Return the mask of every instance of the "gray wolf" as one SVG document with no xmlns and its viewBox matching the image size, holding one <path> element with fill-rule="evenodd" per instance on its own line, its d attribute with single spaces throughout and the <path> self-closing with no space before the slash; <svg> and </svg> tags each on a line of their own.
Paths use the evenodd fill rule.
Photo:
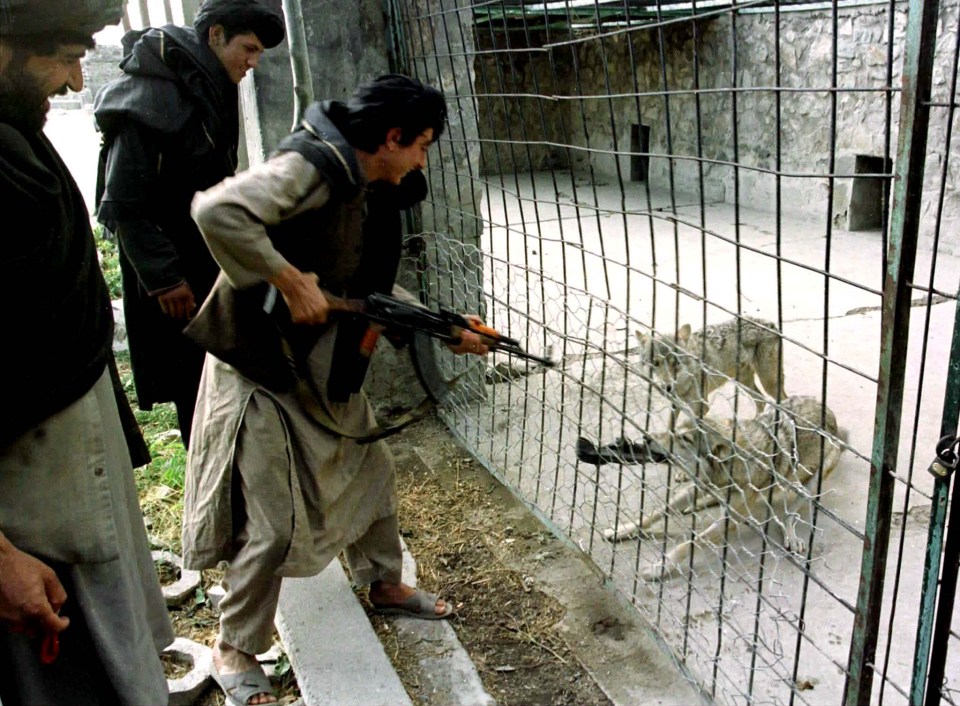
<svg viewBox="0 0 960 706">
<path fill-rule="evenodd" d="M 743 317 L 712 325 L 692 333 L 689 323 L 682 326 L 674 337 L 654 332 L 650 335 L 637 332 L 645 362 L 651 366 L 654 377 L 666 391 L 679 399 L 690 416 L 696 418 L 703 417 L 709 409 L 708 396 L 730 379 L 735 380 L 751 392 L 759 414 L 764 408 L 764 396 L 774 399 L 786 397 L 782 362 L 780 333 L 776 324 L 762 319 Z M 758 378 L 763 391 L 757 384 Z"/>
<path fill-rule="evenodd" d="M 726 506 L 723 515 L 697 534 L 668 551 L 662 561 L 643 574 L 647 580 L 679 573 L 693 544 L 714 545 L 722 540 L 726 521 L 763 523 L 769 518 L 782 530 L 785 549 L 803 554 L 807 545 L 796 533 L 801 509 L 805 509 L 807 525 L 812 525 L 811 497 L 816 490 L 818 474 L 825 480 L 836 466 L 845 446 L 845 435 L 839 430 L 834 414 L 815 397 L 791 396 L 777 406 L 769 406 L 753 418 L 731 422 L 706 418 L 675 433 L 671 443 L 670 434 L 649 435 L 643 442 L 632 444 L 631 451 L 637 460 L 656 463 L 669 461 L 684 471 L 694 481 L 671 498 L 668 506 L 658 509 L 637 523 L 628 523 L 605 531 L 603 536 L 612 541 L 623 540 L 640 532 L 649 534 L 652 526 L 667 515 L 693 510 L 697 495 L 705 496 Z"/>
</svg>

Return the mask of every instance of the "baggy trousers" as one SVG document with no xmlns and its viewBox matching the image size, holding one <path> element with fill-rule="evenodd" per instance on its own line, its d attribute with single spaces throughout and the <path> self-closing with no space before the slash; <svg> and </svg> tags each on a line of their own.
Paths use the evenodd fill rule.
<svg viewBox="0 0 960 706">
<path fill-rule="evenodd" d="M 233 497 L 235 555 L 227 567 L 222 583 L 225 593 L 220 604 L 221 640 L 247 654 L 259 654 L 270 649 L 282 578 L 277 573 L 287 554 L 293 535 L 293 512 L 289 476 L 289 451 L 280 411 L 268 398 L 256 395 L 250 401 L 238 435 L 234 462 Z M 390 583 L 400 583 L 403 557 L 396 512 L 374 522 L 357 540 L 343 548 L 354 583 L 367 584 L 380 580 Z"/>
</svg>

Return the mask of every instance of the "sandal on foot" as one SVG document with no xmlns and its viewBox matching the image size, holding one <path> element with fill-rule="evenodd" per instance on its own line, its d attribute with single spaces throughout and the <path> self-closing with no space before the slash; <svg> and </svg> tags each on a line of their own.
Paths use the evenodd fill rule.
<svg viewBox="0 0 960 706">
<path fill-rule="evenodd" d="M 399 615 L 426 620 L 439 620 L 447 618 L 453 613 L 453 606 L 449 603 L 445 603 L 444 613 L 436 614 L 436 605 L 439 599 L 438 595 L 418 589 L 407 599 L 399 603 L 383 604 L 372 604 L 375 612 L 386 615 Z"/>
<path fill-rule="evenodd" d="M 231 706 L 249 706 L 248 702 L 253 697 L 260 694 L 271 695 L 276 699 L 276 694 L 267 676 L 259 666 L 243 672 L 227 674 L 220 674 L 211 663 L 211 676 L 224 692 L 227 703 Z M 263 705 L 277 704 L 277 700 Z"/>
</svg>

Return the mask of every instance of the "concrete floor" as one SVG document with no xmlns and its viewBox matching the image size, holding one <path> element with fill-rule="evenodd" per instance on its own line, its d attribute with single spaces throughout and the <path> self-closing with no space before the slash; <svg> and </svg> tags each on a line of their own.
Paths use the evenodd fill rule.
<svg viewBox="0 0 960 706">
<path fill-rule="evenodd" d="M 562 359 L 560 368 L 492 387 L 480 403 L 468 393 L 451 404 L 449 418 L 466 445 L 591 556 L 658 631 L 694 680 L 720 703 L 790 703 L 792 682 L 799 684 L 796 703 L 835 704 L 842 698 L 859 579 L 879 362 L 881 265 L 881 233 L 833 231 L 828 253 L 825 223 L 797 218 L 782 219 L 779 272 L 775 258 L 776 224 L 773 214 L 741 210 L 724 203 L 705 205 L 702 218 L 709 235 L 701 240 L 699 205 L 677 196 L 676 224 L 670 216 L 669 193 L 653 191 L 652 220 L 646 216 L 647 195 L 640 184 L 579 184 L 576 200 L 569 177 L 524 174 L 504 180 L 504 195 L 495 189 L 483 204 L 486 288 L 489 321 L 523 341 L 529 350 Z M 731 536 L 725 548 L 698 549 L 690 576 L 653 584 L 638 580 L 638 571 L 659 558 L 666 544 L 662 539 L 605 543 L 600 534 L 607 526 L 637 519 L 643 495 L 648 509 L 663 504 L 668 482 L 663 466 L 587 466 L 576 461 L 573 444 L 580 434 L 607 444 L 622 434 L 637 439 L 640 429 L 666 428 L 668 401 L 648 390 L 632 331 L 672 331 L 677 320 L 697 328 L 726 319 L 736 312 L 783 322 L 786 391 L 792 394 L 823 396 L 846 432 L 849 448 L 822 489 L 809 571 L 749 529 Z M 939 434 L 945 375 L 956 304 L 949 301 L 912 309 L 894 522 L 877 659 L 890 650 L 885 679 L 876 678 L 873 703 L 902 703 L 909 688 L 932 485 L 928 470 Z M 956 292 L 960 259 L 919 255 L 914 281 L 925 286 L 934 267 L 936 290 Z M 711 413 L 722 416 L 732 413 L 732 384 L 715 397 Z M 960 675 L 960 647 L 955 639 L 946 671 L 949 689 Z M 741 409 L 752 415 L 752 404 L 741 397 Z M 801 615 L 806 628 L 798 640 L 797 624 Z"/>
</svg>

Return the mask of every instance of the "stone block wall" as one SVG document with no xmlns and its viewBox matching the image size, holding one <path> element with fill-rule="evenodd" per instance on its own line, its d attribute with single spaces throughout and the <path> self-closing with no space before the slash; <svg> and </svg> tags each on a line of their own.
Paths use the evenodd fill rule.
<svg viewBox="0 0 960 706">
<path fill-rule="evenodd" d="M 478 57 L 475 63 L 475 91 L 477 96 L 478 128 L 481 140 L 480 167 L 486 173 L 556 169 L 566 169 L 576 163 L 584 164 L 584 154 L 574 147 L 584 141 L 584 136 L 570 134 L 568 88 L 559 81 L 573 75 L 572 52 L 530 52 L 523 36 L 496 34 L 477 27 L 476 34 Z M 537 48 L 548 41 L 545 35 L 537 33 L 530 44 Z M 538 96 L 557 96 L 555 100 L 545 99 Z"/>
<path fill-rule="evenodd" d="M 122 47 L 118 45 L 99 45 L 92 50 L 88 52 L 82 61 L 82 65 L 84 77 L 84 90 L 80 95 L 84 105 L 92 105 L 93 99 L 97 92 L 106 84 L 122 75 L 119 65 L 122 58 Z"/>
<path fill-rule="evenodd" d="M 779 146 L 777 141 L 776 20 L 774 13 L 731 14 L 599 38 L 539 34 L 493 33 L 481 26 L 476 29 L 479 48 L 497 51 L 478 54 L 476 65 L 480 133 L 483 140 L 481 166 L 486 171 L 592 167 L 595 175 L 630 180 L 632 140 L 639 125 L 649 126 L 649 178 L 652 186 L 668 187 L 671 177 L 677 190 L 698 199 L 701 195 L 701 167 L 695 159 L 702 156 L 702 197 L 707 201 L 733 201 L 736 184 L 741 205 L 766 209 L 775 205 L 777 156 L 779 150 L 784 213 L 825 221 L 830 215 L 838 228 L 864 227 L 856 207 L 879 192 L 878 181 L 851 175 L 883 168 L 885 155 L 895 156 L 906 6 L 898 4 L 892 20 L 892 77 L 887 77 L 887 58 L 891 21 L 887 4 L 839 9 L 836 30 L 836 91 L 832 91 L 834 27 L 830 9 L 780 14 Z M 924 208 L 925 235 L 929 238 L 945 159 L 946 111 L 934 109 L 930 128 Z M 949 100 L 952 56 L 956 42 L 957 2 L 941 6 L 933 100 Z M 960 237 L 948 238 L 960 222 L 960 160 L 948 164 L 942 233 L 949 251 L 960 250 Z M 833 213 L 827 214 L 829 174 L 835 174 Z"/>
</svg>

